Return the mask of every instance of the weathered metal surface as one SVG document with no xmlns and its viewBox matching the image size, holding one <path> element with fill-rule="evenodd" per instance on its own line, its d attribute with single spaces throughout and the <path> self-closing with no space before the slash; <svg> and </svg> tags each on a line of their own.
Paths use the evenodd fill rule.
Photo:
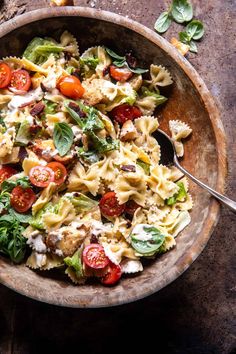
<svg viewBox="0 0 236 354">
<path fill-rule="evenodd" d="M 130 327 L 138 329 L 138 316 L 143 323 L 146 319 L 144 333 L 150 337 L 154 336 L 163 342 L 159 347 L 167 353 L 209 353 L 228 353 L 233 349 L 234 339 L 232 329 L 234 304 L 232 297 L 236 287 L 232 284 L 233 258 L 232 246 L 235 235 L 235 222 L 231 213 L 224 210 L 219 225 L 202 256 L 198 260 L 180 279 L 167 288 L 155 295 L 135 304 L 123 306 L 122 309 L 108 309 L 101 311 L 87 312 L 63 310 L 47 307 L 51 316 L 57 323 L 60 318 L 69 324 L 71 318 L 79 327 L 80 333 L 86 337 L 86 322 L 89 326 L 101 316 L 106 317 L 115 313 L 117 322 L 110 318 L 101 322 L 100 337 L 106 329 L 110 336 L 117 324 L 128 317 L 124 326 L 128 332 Z M 231 140 L 229 152 L 230 171 L 229 180 L 229 195 L 235 198 L 235 184 L 232 166 L 235 162 L 235 146 L 231 143 L 235 137 L 235 128 L 229 123 L 233 122 L 233 115 L 228 114 L 233 111 L 233 96 L 235 92 L 231 78 L 233 71 L 233 47 L 230 43 L 230 38 L 225 34 L 225 30 L 230 29 L 230 16 L 233 9 L 233 3 L 228 1 L 221 5 L 216 1 L 199 6 L 200 2 L 195 0 L 197 9 L 196 13 L 209 27 L 207 36 L 199 46 L 200 54 L 196 57 L 190 56 L 192 61 L 208 84 L 212 91 L 220 100 L 223 123 Z M 41 326 L 47 318 L 42 315 L 40 310 L 46 305 L 36 304 L 24 298 L 17 296 L 6 289 L 2 289 L 2 298 L 8 298 L 8 304 L 1 306 L 7 319 L 6 326 L 12 321 L 12 326 L 15 330 L 17 340 L 11 342 L 6 330 L 5 342 L 2 351 L 7 353 L 8 343 L 15 343 L 15 348 L 13 352 L 23 353 L 36 351 L 35 347 L 25 339 L 22 343 L 19 339 L 21 333 L 20 320 L 22 312 L 20 306 L 16 306 L 16 317 L 10 308 L 13 303 L 19 302 L 30 310 L 25 320 L 23 328 L 27 328 L 27 321 L 33 324 L 35 316 L 40 318 L 39 324 L 34 324 L 34 332 L 39 331 L 41 338 L 45 338 L 45 332 L 42 331 Z M 125 15 L 133 8 L 133 18 L 148 25 L 153 24 L 157 13 L 159 13 L 163 2 L 149 1 L 147 9 L 144 0 L 137 4 L 132 1 L 127 2 L 103 1 L 97 1 L 95 5 L 117 12 L 121 11 Z M 56 348 L 72 338 L 76 331 L 76 326 L 71 326 L 71 334 L 65 335 L 65 342 L 60 339 L 60 324 L 57 324 L 58 332 L 54 333 L 52 329 L 48 329 Z M 219 39 L 230 48 L 227 55 L 220 46 Z M 217 29 L 212 32 L 211 28 L 216 20 L 222 32 L 225 25 L 224 34 Z M 32 2 L 28 8 L 40 7 L 43 2 Z M 155 331 L 149 323 L 152 318 L 157 319 Z M 90 352 L 98 352 L 102 345 L 101 339 L 97 351 L 90 345 Z M 177 26 L 173 26 L 173 31 L 177 31 Z M 5 327 L 3 322 L 1 334 Z M 88 2 L 78 2 L 83 5 Z M 218 75 L 214 72 L 216 66 Z M 160 327 L 158 335 L 156 330 Z M 75 343 L 74 338 L 70 343 Z M 217 42 L 217 48 L 213 47 Z M 221 16 L 217 15 L 221 12 Z"/>
</svg>

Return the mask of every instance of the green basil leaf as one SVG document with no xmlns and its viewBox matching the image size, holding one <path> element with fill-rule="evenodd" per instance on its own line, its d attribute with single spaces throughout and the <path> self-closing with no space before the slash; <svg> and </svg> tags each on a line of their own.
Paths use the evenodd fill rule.
<svg viewBox="0 0 236 354">
<path fill-rule="evenodd" d="M 186 0 L 173 0 L 172 8 L 171 13 L 175 21 L 179 23 L 183 23 L 186 22 L 191 21 L 191 20 L 193 16 L 193 9 L 191 4 Z"/>
<path fill-rule="evenodd" d="M 108 54 L 113 58 L 118 60 L 119 61 L 126 60 L 124 55 L 123 57 L 121 56 L 120 56 L 110 49 L 106 47 L 105 49 Z"/>
<path fill-rule="evenodd" d="M 100 138 L 92 131 L 91 130 L 88 134 L 88 135 L 91 139 L 93 143 L 93 145 L 96 151 L 97 151 L 100 153 L 104 153 L 109 151 L 116 150 L 119 148 L 119 140 L 113 140 L 109 137 L 105 139 L 106 138 Z"/>
<path fill-rule="evenodd" d="M 71 101 L 68 100 L 64 101 L 64 107 L 65 107 L 67 111 L 70 115 L 75 121 L 79 126 L 81 128 L 83 128 L 84 124 L 84 123 L 81 118 L 79 114 L 70 106 L 70 102 L 73 102 Z"/>
<path fill-rule="evenodd" d="M 181 42 L 185 44 L 189 44 L 189 43 L 191 39 L 191 38 L 188 34 L 187 32 L 179 32 L 179 38 Z"/>
<path fill-rule="evenodd" d="M 137 68 L 133 68 L 129 67 L 130 71 L 137 74 L 141 74 L 145 73 L 149 71 L 148 69 Z"/>
<path fill-rule="evenodd" d="M 127 60 L 123 59 L 121 60 L 117 60 L 113 61 L 113 64 L 118 67 L 123 67 L 125 65 L 126 61 Z"/>
<path fill-rule="evenodd" d="M 54 126 L 53 140 L 56 148 L 58 151 L 60 156 L 62 156 L 66 155 L 69 151 L 73 143 L 73 132 L 70 126 L 66 123 L 62 122 L 63 123 L 56 123 Z"/>
<path fill-rule="evenodd" d="M 189 35 L 190 39 L 198 40 L 201 39 L 204 34 L 204 28 L 202 22 L 198 20 L 192 20 L 186 27 L 186 33 Z"/>
<path fill-rule="evenodd" d="M 170 27 L 172 20 L 170 16 L 169 12 L 165 11 L 166 12 L 161 13 L 159 17 L 158 18 L 155 23 L 154 28 L 158 33 L 162 33 L 166 32 L 169 27 Z"/>
<path fill-rule="evenodd" d="M 197 53 L 198 51 L 196 43 L 192 40 L 191 40 L 189 44 L 190 46 L 190 51 L 194 53 Z"/>
</svg>

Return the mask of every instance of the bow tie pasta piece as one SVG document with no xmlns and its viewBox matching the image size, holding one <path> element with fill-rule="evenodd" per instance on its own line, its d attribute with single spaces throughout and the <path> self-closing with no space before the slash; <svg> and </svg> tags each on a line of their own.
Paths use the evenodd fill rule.
<svg viewBox="0 0 236 354">
<path fill-rule="evenodd" d="M 139 205 L 143 206 L 145 205 L 146 195 L 146 190 L 147 190 L 145 178 L 144 173 L 140 170 L 142 169 L 138 169 L 137 172 L 121 172 L 119 176 L 117 178 L 115 182 L 115 192 L 120 204 L 122 204 L 126 202 L 130 199 L 135 201 Z"/>
<path fill-rule="evenodd" d="M 61 36 L 60 39 L 60 45 L 64 47 L 64 51 L 68 52 L 73 56 L 78 57 L 79 55 L 79 47 L 78 43 L 76 39 L 70 32 L 66 31 L 64 31 Z"/>
<path fill-rule="evenodd" d="M 177 154 L 178 157 L 182 157 L 184 154 L 184 149 L 182 141 L 182 139 L 184 139 L 189 136 L 192 132 L 192 129 L 184 122 L 177 120 L 172 120 L 170 121 L 169 122 L 169 127 L 171 132 L 171 136 L 174 142 Z"/>
<path fill-rule="evenodd" d="M 166 233 L 175 237 L 191 222 L 191 218 L 189 212 L 185 210 L 184 211 L 180 211 L 176 209 L 174 209 L 161 221 L 156 222 L 155 225 L 157 228 L 160 227 L 167 231 L 166 232 Z"/>
<path fill-rule="evenodd" d="M 0 89 L 0 108 L 2 108 L 10 102 L 13 96 L 13 95 L 14 94 L 9 91 L 4 89 Z"/>
<path fill-rule="evenodd" d="M 96 196 L 99 188 L 100 180 L 99 170 L 98 166 L 94 165 L 93 165 L 89 168 L 87 172 L 86 172 L 84 167 L 83 166 L 79 161 L 73 169 L 69 177 L 68 182 L 68 190 L 71 191 L 79 191 L 84 192 L 89 191 L 92 195 Z"/>
<path fill-rule="evenodd" d="M 111 262 L 117 265 L 121 262 L 124 257 L 135 260 L 139 258 L 135 255 L 135 252 L 131 246 L 123 239 L 122 241 L 122 239 L 118 241 L 114 239 L 104 241 L 106 240 L 102 239 L 101 243 L 104 248 L 105 253 L 107 257 L 111 260 Z"/>
<path fill-rule="evenodd" d="M 131 78 L 128 82 L 134 91 L 135 89 L 136 93 L 141 87 L 143 82 L 142 75 L 138 75 L 136 74 L 131 77 Z"/>
<path fill-rule="evenodd" d="M 127 274 L 131 274 L 143 271 L 143 267 L 142 263 L 138 260 L 134 260 L 126 258 L 127 259 L 123 259 L 120 265 L 121 267 L 122 273 Z"/>
<path fill-rule="evenodd" d="M 138 155 L 134 152 L 132 152 L 132 147 L 130 143 L 128 143 L 120 142 L 120 150 L 115 160 L 115 164 L 120 165 L 131 165 L 135 164 L 138 157 Z"/>
<path fill-rule="evenodd" d="M 141 111 L 144 116 L 150 116 L 154 113 L 156 106 L 156 97 L 152 96 L 147 96 L 145 97 L 137 98 L 137 99 L 135 103 L 135 107 L 136 105 Z"/>
<path fill-rule="evenodd" d="M 134 124 L 138 132 L 146 137 L 150 135 L 157 130 L 159 126 L 158 119 L 153 116 L 150 116 L 146 115 L 148 116 L 143 116 L 139 118 L 136 119 Z"/>
<path fill-rule="evenodd" d="M 31 255 L 28 258 L 26 262 L 26 264 L 29 268 L 33 269 L 48 270 L 59 267 L 63 265 L 63 259 L 60 257 L 56 255 L 47 253 L 45 254 L 39 253 L 35 251 L 33 251 Z"/>
<path fill-rule="evenodd" d="M 47 213 L 43 215 L 43 224 L 46 230 L 51 231 L 56 230 L 60 228 L 62 224 L 68 224 L 73 221 L 76 215 L 75 209 L 71 202 L 66 198 L 62 198 L 59 202 L 58 210 L 56 214 L 56 212 L 47 212 Z"/>
<path fill-rule="evenodd" d="M 178 185 L 168 179 L 170 178 L 171 172 L 169 168 L 165 166 L 161 165 L 157 165 L 155 166 L 150 168 L 150 177 L 147 178 L 147 183 L 151 190 L 156 193 L 164 200 L 172 196 L 176 193 L 177 193 L 179 189 Z"/>
<path fill-rule="evenodd" d="M 46 165 L 46 161 L 38 158 L 37 155 L 28 149 L 27 148 L 28 156 L 28 157 L 24 159 L 23 164 L 22 162 L 22 167 L 25 174 L 26 175 L 28 176 L 30 171 L 33 167 L 41 165 L 41 166 L 45 166 Z"/>
<path fill-rule="evenodd" d="M 171 209 L 171 208 L 167 206 L 163 206 L 162 208 L 158 208 L 157 206 L 153 205 L 148 209 L 144 209 L 144 211 L 143 211 L 146 216 L 147 223 L 151 225 L 156 223 L 157 222 L 162 220 L 170 213 Z"/>
<path fill-rule="evenodd" d="M 32 214 L 34 215 L 41 209 L 50 201 L 57 189 L 57 185 L 55 183 L 51 182 L 46 188 L 44 188 L 36 202 L 32 205 Z"/>
<path fill-rule="evenodd" d="M 47 70 L 35 64 L 29 60 L 23 57 L 24 58 L 13 57 L 9 56 L 11 57 L 7 57 L 3 58 L 4 62 L 6 62 L 11 68 L 15 70 L 20 69 L 26 69 L 26 70 L 38 73 L 45 75 L 47 75 Z"/>
<path fill-rule="evenodd" d="M 117 176 L 119 172 L 118 168 L 116 166 L 116 162 L 119 157 L 119 154 L 117 150 L 114 151 L 110 152 L 109 152 L 105 155 L 104 155 L 103 159 L 93 165 L 93 167 L 94 169 L 96 165 L 98 167 L 98 171 L 97 171 L 99 175 L 103 180 L 103 181 L 108 182 L 108 183 L 113 181 Z"/>
<path fill-rule="evenodd" d="M 86 66 L 86 59 L 87 61 L 95 59 L 97 59 L 97 65 L 95 67 L 95 71 L 98 78 L 103 78 L 104 76 L 103 74 L 105 69 L 108 68 L 111 63 L 111 59 L 110 58 L 106 52 L 105 48 L 101 46 L 95 46 L 97 47 L 92 47 L 86 50 L 81 56 L 82 62 L 84 61 Z"/>
<path fill-rule="evenodd" d="M 16 131 L 14 127 L 10 127 L 12 128 L 8 128 L 4 133 L 0 132 L 0 158 L 3 158 L 10 154 L 12 152 L 15 139 L 16 135 Z"/>
<path fill-rule="evenodd" d="M 173 82 L 172 78 L 168 70 L 164 67 L 160 65 L 156 65 L 152 64 L 150 66 L 150 72 L 151 80 L 146 82 L 149 84 L 149 88 L 151 89 L 154 88 L 157 90 L 158 90 L 158 86 L 161 87 L 167 86 L 172 84 Z"/>
</svg>

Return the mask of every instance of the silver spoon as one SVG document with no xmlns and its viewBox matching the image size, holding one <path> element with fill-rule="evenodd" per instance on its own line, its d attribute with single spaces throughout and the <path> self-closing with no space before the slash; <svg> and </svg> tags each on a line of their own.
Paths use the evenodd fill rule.
<svg viewBox="0 0 236 354">
<path fill-rule="evenodd" d="M 153 133 L 153 135 L 160 145 L 162 154 L 161 155 L 161 163 L 164 165 L 173 165 L 173 164 L 182 172 L 198 185 L 206 190 L 218 200 L 222 203 L 228 207 L 234 212 L 236 212 L 236 202 L 221 194 L 211 188 L 196 178 L 181 166 L 178 160 L 174 144 L 170 137 L 164 132 L 162 130 L 158 129 L 157 131 Z"/>
</svg>

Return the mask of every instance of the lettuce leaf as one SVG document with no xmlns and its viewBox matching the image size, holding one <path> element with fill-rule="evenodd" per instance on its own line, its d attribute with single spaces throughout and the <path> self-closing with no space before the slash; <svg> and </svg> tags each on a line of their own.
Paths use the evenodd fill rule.
<svg viewBox="0 0 236 354">
<path fill-rule="evenodd" d="M 139 159 L 137 161 L 137 165 L 138 165 L 143 168 L 144 171 L 146 175 L 149 175 L 150 173 L 150 165 L 146 163 Z"/>
<path fill-rule="evenodd" d="M 72 257 L 67 256 L 69 257 L 64 258 L 64 261 L 67 266 L 72 268 L 75 273 L 75 274 L 78 278 L 82 278 L 84 277 L 83 266 L 81 258 L 82 252 L 82 248 L 79 248 L 74 254 Z"/>
<path fill-rule="evenodd" d="M 37 212 L 35 216 L 31 218 L 30 224 L 31 226 L 37 229 L 44 229 L 43 220 L 43 215 L 48 212 L 54 212 L 57 210 L 58 206 L 57 204 L 55 205 L 54 205 L 50 202 L 43 207 L 43 208 Z"/>
<path fill-rule="evenodd" d="M 152 96 L 156 98 L 156 103 L 155 101 L 156 106 L 158 106 L 162 104 L 167 101 L 167 98 L 166 97 L 161 95 L 157 92 L 148 90 L 148 88 L 144 87 L 142 87 L 141 90 L 142 94 L 144 97 L 151 96 Z"/>
<path fill-rule="evenodd" d="M 177 182 L 176 184 L 179 186 L 179 190 L 175 195 L 171 197 L 166 200 L 166 204 L 170 206 L 174 205 L 177 201 L 182 201 L 185 197 L 186 199 L 187 193 L 184 186 L 183 182 Z"/>
<path fill-rule="evenodd" d="M 98 205 L 98 202 L 81 193 L 77 192 L 72 192 L 74 193 L 68 193 L 64 196 L 69 199 L 75 208 L 78 213 L 90 210 Z"/>
<path fill-rule="evenodd" d="M 87 162 L 91 164 L 98 162 L 100 159 L 100 155 L 94 150 L 85 151 L 83 147 L 79 147 L 81 148 L 77 148 L 77 150 L 76 150 L 79 157 L 80 157 Z"/>
<path fill-rule="evenodd" d="M 21 122 L 20 126 L 17 133 L 15 141 L 18 145 L 25 146 L 31 141 L 30 126 L 29 122 L 27 120 L 23 120 L 25 121 Z"/>
<path fill-rule="evenodd" d="M 38 65 L 42 64 L 47 60 L 51 53 L 52 54 L 56 55 L 60 53 L 65 49 L 63 47 L 53 41 L 54 40 L 39 38 L 41 37 L 35 37 L 28 45 L 23 54 L 23 58 L 24 57 L 29 60 Z"/>
<path fill-rule="evenodd" d="M 80 58 L 80 65 L 82 66 L 82 70 L 85 65 L 86 65 L 90 68 L 92 69 L 96 69 L 96 68 L 99 63 L 99 59 L 96 57 L 91 57 L 89 58 Z"/>
</svg>

